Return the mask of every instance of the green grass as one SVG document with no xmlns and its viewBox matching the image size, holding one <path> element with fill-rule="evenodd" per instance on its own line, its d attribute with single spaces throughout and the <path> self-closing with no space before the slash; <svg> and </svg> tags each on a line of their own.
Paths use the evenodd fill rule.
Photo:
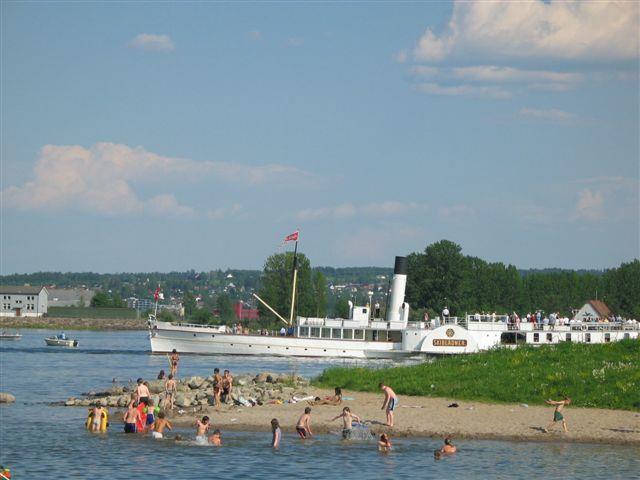
<svg viewBox="0 0 640 480">
<path fill-rule="evenodd" d="M 499 349 L 471 355 L 443 357 L 432 362 L 414 366 L 377 369 L 357 368 L 329 368 L 312 382 L 314 386 L 329 388 L 339 386 L 345 389 L 360 391 L 379 391 L 378 383 L 383 382 L 393 388 L 396 393 L 403 395 L 415 395 L 495 402 L 505 402 L 543 404 L 546 398 L 569 395 L 575 406 L 631 410 L 640 410 L 640 342 L 636 340 L 626 340 L 609 344 L 593 345 L 570 343 L 538 347 L 524 346 L 517 349 Z"/>
<path fill-rule="evenodd" d="M 102 308 L 80 307 L 50 307 L 48 310 L 48 317 L 69 318 L 92 318 L 115 319 L 136 319 L 136 309 L 118 308 Z"/>
</svg>

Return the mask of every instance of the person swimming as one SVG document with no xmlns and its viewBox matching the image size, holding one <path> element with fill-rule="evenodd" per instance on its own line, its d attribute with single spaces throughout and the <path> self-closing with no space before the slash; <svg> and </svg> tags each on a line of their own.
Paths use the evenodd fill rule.
<svg viewBox="0 0 640 480">
<path fill-rule="evenodd" d="M 221 446 L 222 444 L 221 432 L 219 429 L 215 429 L 212 435 L 208 437 L 209 444 L 216 446 Z"/>
<path fill-rule="evenodd" d="M 454 454 L 457 450 L 457 446 L 453 445 L 450 438 L 446 437 L 444 440 L 444 445 L 438 450 L 434 451 L 434 456 L 436 460 L 440 459 L 444 456 Z"/>
<path fill-rule="evenodd" d="M 378 445 L 378 447 L 379 451 L 384 452 L 388 452 L 392 449 L 392 445 L 389 437 L 386 433 L 382 433 L 379 438 Z"/>
</svg>

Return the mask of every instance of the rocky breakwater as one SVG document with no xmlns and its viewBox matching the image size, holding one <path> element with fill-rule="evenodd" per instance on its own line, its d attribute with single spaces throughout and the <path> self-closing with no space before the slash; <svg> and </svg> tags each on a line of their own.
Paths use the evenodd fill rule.
<svg viewBox="0 0 640 480">
<path fill-rule="evenodd" d="M 227 403 L 235 405 L 248 406 L 257 406 L 267 403 L 284 403 L 290 401 L 295 397 L 300 398 L 308 396 L 305 390 L 309 385 L 309 380 L 302 377 L 268 372 L 263 372 L 254 376 L 250 375 L 239 375 L 235 377 L 232 391 Z M 213 387 L 213 376 L 206 377 L 194 376 L 178 380 L 174 406 L 181 408 L 214 406 Z M 88 407 L 96 403 L 106 407 L 126 407 L 130 401 L 134 398 L 135 384 L 131 383 L 126 385 L 115 385 L 103 391 L 93 391 L 84 393 L 79 397 L 72 397 L 57 405 Z M 165 385 L 163 380 L 152 380 L 147 383 L 155 405 L 161 405 L 165 396 Z"/>
</svg>

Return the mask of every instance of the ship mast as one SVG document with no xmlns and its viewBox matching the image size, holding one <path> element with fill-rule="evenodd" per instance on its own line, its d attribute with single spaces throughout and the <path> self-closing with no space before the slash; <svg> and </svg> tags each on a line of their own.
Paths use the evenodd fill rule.
<svg viewBox="0 0 640 480">
<path fill-rule="evenodd" d="M 297 253 L 298 241 L 297 238 L 295 242 L 293 262 L 292 283 L 292 290 L 291 305 L 289 321 L 289 325 L 292 326 L 293 324 L 293 318 L 295 306 L 296 291 L 297 275 Z"/>
</svg>

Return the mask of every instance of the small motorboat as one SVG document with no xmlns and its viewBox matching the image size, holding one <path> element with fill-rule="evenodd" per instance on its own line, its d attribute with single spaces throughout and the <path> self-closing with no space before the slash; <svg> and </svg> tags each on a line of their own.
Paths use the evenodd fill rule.
<svg viewBox="0 0 640 480">
<path fill-rule="evenodd" d="M 66 336 L 59 335 L 57 336 L 45 338 L 45 343 L 49 346 L 77 347 L 79 345 L 77 340 L 67 338 Z"/>
<path fill-rule="evenodd" d="M 21 339 L 22 335 L 19 333 L 11 333 L 4 331 L 3 330 L 0 334 L 0 340 L 16 341 Z"/>
</svg>

